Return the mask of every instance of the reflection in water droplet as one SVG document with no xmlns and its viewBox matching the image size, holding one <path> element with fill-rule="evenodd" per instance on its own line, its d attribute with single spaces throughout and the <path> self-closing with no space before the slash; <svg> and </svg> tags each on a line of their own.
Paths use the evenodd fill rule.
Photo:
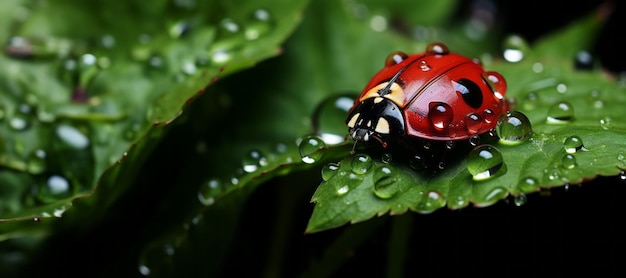
<svg viewBox="0 0 626 278">
<path fill-rule="evenodd" d="M 505 144 L 517 144 L 522 142 L 529 138 L 532 134 L 532 129 L 531 124 L 528 118 L 522 113 L 518 111 L 513 111 L 505 114 L 499 119 L 496 131 L 499 137 L 501 142 Z"/>
<path fill-rule="evenodd" d="M 506 61 L 514 63 L 519 62 L 525 57 L 525 53 L 528 49 L 527 44 L 523 38 L 518 36 L 510 36 L 505 40 L 504 45 L 504 49 L 503 56 Z"/>
<path fill-rule="evenodd" d="M 433 55 L 445 55 L 449 53 L 449 49 L 448 48 L 445 44 L 437 42 L 433 43 L 430 43 L 426 48 L 426 53 Z"/>
<path fill-rule="evenodd" d="M 352 171 L 357 174 L 364 174 L 368 172 L 371 168 L 373 164 L 373 161 L 370 156 L 369 156 L 365 154 L 356 154 L 353 158 L 351 163 Z"/>
<path fill-rule="evenodd" d="M 574 109 L 570 102 L 562 101 L 554 104 L 549 108 L 547 118 L 547 122 L 553 124 L 557 124 L 566 123 L 574 119 Z"/>
<path fill-rule="evenodd" d="M 474 180 L 485 180 L 493 177 L 497 175 L 505 173 L 507 169 L 500 152 L 498 149 L 490 145 L 479 145 L 470 152 L 467 159 L 467 168 Z"/>
<path fill-rule="evenodd" d="M 574 135 L 566 138 L 564 142 L 564 147 L 566 152 L 570 154 L 572 154 L 582 150 L 586 150 L 584 147 L 582 139 L 578 136 Z"/>
<path fill-rule="evenodd" d="M 339 165 L 335 163 L 328 163 L 323 167 L 321 171 L 322 179 L 325 181 L 327 181 L 337 174 L 339 167 Z"/>
<path fill-rule="evenodd" d="M 337 144 L 343 142 L 347 131 L 345 124 L 337 119 L 344 119 L 348 116 L 348 112 L 354 104 L 354 95 L 333 95 L 321 101 L 314 111 L 313 118 L 313 126 L 316 135 L 322 139 L 327 145 Z"/>
<path fill-rule="evenodd" d="M 387 67 L 395 65 L 400 63 L 406 59 L 408 58 L 408 56 L 405 52 L 397 51 L 395 52 L 393 52 L 388 55 L 385 61 L 385 67 Z"/>
<path fill-rule="evenodd" d="M 321 158 L 322 154 L 321 152 L 318 152 L 319 149 L 325 147 L 325 143 L 317 136 L 310 135 L 303 138 L 299 145 L 299 152 L 301 156 L 303 162 L 308 164 L 312 164 L 316 162 Z"/>
<path fill-rule="evenodd" d="M 390 166 L 385 165 L 377 168 L 373 173 L 374 185 L 374 194 L 378 197 L 383 199 L 387 199 L 393 197 L 397 193 L 399 189 L 396 183 L 397 178 L 395 173 Z"/>
</svg>

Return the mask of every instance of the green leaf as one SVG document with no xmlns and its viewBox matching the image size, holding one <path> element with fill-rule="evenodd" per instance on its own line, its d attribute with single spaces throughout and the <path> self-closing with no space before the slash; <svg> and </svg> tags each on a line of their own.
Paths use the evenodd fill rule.
<svg viewBox="0 0 626 278">
<path fill-rule="evenodd" d="M 589 17 L 574 24 L 564 31 L 544 39 L 534 47 L 528 47 L 520 38 L 511 38 L 505 45 L 505 50 L 518 51 L 522 60 L 518 62 L 495 61 L 484 66 L 488 69 L 497 71 L 507 78 L 508 88 L 506 97 L 513 102 L 512 109 L 523 113 L 511 115 L 518 120 L 525 115 L 528 123 L 517 127 L 500 124 L 497 131 L 502 140 L 488 143 L 488 147 L 478 146 L 473 152 L 486 150 L 501 155 L 502 161 L 485 160 L 475 153 L 460 157 L 434 173 L 413 168 L 405 161 L 390 160 L 389 154 L 380 154 L 372 150 L 362 150 L 372 155 L 360 154 L 344 158 L 335 165 L 327 166 L 335 170 L 320 185 L 312 199 L 316 204 L 306 232 L 317 232 L 349 223 L 364 221 L 376 215 L 404 213 L 408 210 L 426 214 L 441 208 L 459 209 L 470 205 L 487 206 L 512 195 L 515 202 L 521 204 L 525 199 L 525 194 L 557 186 L 578 184 L 600 175 L 616 175 L 626 166 L 626 123 L 622 119 L 621 107 L 626 106 L 625 88 L 596 69 L 592 71 L 574 69 L 574 54 L 587 48 L 601 22 L 597 18 Z M 367 168 L 354 167 L 364 156 L 370 162 Z M 532 136 L 519 136 L 528 133 L 528 126 L 532 126 Z"/>
<path fill-rule="evenodd" d="M 100 215 L 131 187 L 139 168 L 173 121 L 180 122 L 187 104 L 204 93 L 204 89 L 218 80 L 280 53 L 280 45 L 293 30 L 299 21 L 303 2 L 286 1 L 281 5 L 265 5 L 261 3 L 234 4 L 227 1 L 174 2 L 170 1 L 129 1 L 114 3 L 107 1 L 81 1 L 67 0 L 46 4 L 35 1 L 10 1 L 2 4 L 2 20 L 11 23 L 2 25 L 0 37 L 8 42 L 0 59 L 0 119 L 0 141 L 2 145 L 0 152 L 0 219 L 4 221 L 61 217 L 79 198 L 81 209 L 70 217 L 80 224 L 85 216 L 92 220 Z"/>
</svg>

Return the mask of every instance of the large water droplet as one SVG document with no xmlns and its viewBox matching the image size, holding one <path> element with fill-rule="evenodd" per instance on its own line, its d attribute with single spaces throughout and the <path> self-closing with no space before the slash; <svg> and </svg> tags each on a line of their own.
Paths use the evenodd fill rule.
<svg viewBox="0 0 626 278">
<path fill-rule="evenodd" d="M 354 100 L 353 96 L 343 95 L 334 95 L 322 101 L 316 108 L 313 115 L 313 125 L 316 135 L 322 139 L 327 144 L 331 145 L 343 142 L 347 131 L 346 127 L 343 121 L 339 121 L 336 119 L 345 119 L 348 115 L 349 111 L 354 104 Z"/>
<path fill-rule="evenodd" d="M 528 118 L 522 113 L 518 111 L 513 111 L 507 113 L 501 117 L 498 121 L 497 129 L 496 130 L 501 142 L 507 144 L 516 144 L 520 143 L 529 138 L 532 134 L 532 129 L 531 124 Z"/>
<path fill-rule="evenodd" d="M 383 199 L 387 199 L 393 197 L 397 193 L 399 189 L 396 183 L 397 178 L 394 169 L 387 165 L 376 168 L 373 173 L 374 185 L 374 194 L 378 197 Z"/>
<path fill-rule="evenodd" d="M 520 191 L 528 193 L 529 192 L 533 192 L 538 190 L 539 188 L 539 182 L 536 178 L 532 177 L 525 177 L 520 180 L 517 186 L 518 187 Z"/>
<path fill-rule="evenodd" d="M 504 173 L 506 172 L 506 166 L 499 150 L 493 146 L 484 144 L 486 145 L 480 145 L 472 149 L 467 158 L 467 168 L 474 180 L 485 180 Z"/>
<path fill-rule="evenodd" d="M 570 103 L 565 101 L 561 101 L 554 104 L 549 108 L 547 118 L 547 123 L 557 124 L 566 123 L 574 119 L 574 108 Z"/>
<path fill-rule="evenodd" d="M 439 131 L 442 131 L 448 128 L 448 127 L 452 121 L 453 117 L 453 111 L 451 107 L 447 104 L 443 102 L 431 102 L 429 105 L 429 109 L 428 116 L 434 128 Z"/>
<path fill-rule="evenodd" d="M 566 152 L 570 154 L 572 154 L 582 150 L 585 150 L 582 139 L 578 136 L 574 135 L 567 137 L 564 142 L 564 147 Z"/>
<path fill-rule="evenodd" d="M 357 174 L 364 174 L 368 172 L 370 170 L 373 165 L 373 161 L 371 157 L 365 154 L 356 154 L 353 158 L 351 163 L 352 171 Z"/>
<path fill-rule="evenodd" d="M 303 138 L 299 145 L 299 152 L 301 156 L 302 161 L 308 164 L 312 164 L 316 162 L 321 158 L 322 154 L 321 152 L 318 152 L 319 149 L 325 147 L 324 141 L 318 137 L 313 135 L 310 135 Z"/>
</svg>

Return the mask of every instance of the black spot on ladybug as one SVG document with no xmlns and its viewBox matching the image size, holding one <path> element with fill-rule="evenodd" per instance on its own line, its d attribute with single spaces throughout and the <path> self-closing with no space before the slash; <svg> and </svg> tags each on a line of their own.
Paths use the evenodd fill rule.
<svg viewBox="0 0 626 278">
<path fill-rule="evenodd" d="M 468 79 L 461 79 L 457 81 L 453 81 L 454 85 L 455 91 L 460 94 L 463 99 L 467 105 L 471 107 L 476 109 L 482 106 L 483 100 L 483 95 L 481 90 L 479 86 L 474 82 Z"/>
</svg>

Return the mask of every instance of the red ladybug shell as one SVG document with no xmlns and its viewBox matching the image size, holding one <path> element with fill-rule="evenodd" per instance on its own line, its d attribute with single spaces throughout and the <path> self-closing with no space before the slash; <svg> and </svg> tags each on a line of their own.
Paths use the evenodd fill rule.
<svg viewBox="0 0 626 278">
<path fill-rule="evenodd" d="M 429 45 L 424 53 L 409 55 L 397 51 L 389 55 L 383 68 L 371 79 L 355 102 L 346 122 L 350 128 L 350 135 L 357 141 L 367 141 L 371 136 L 381 141 L 384 136 L 393 134 L 406 135 L 431 140 L 463 140 L 487 132 L 495 127 L 500 116 L 509 110 L 508 102 L 504 98 L 506 87 L 506 80 L 498 72 L 485 71 L 479 61 L 455 54 L 450 53 L 444 44 L 436 43 Z"/>
</svg>

